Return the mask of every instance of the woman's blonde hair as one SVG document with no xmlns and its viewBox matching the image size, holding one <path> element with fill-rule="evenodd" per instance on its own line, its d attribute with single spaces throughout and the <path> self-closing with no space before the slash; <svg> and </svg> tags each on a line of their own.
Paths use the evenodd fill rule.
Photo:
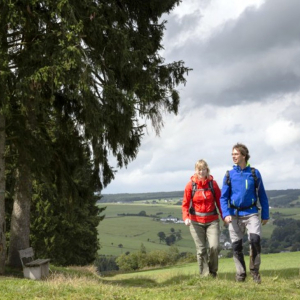
<svg viewBox="0 0 300 300">
<path fill-rule="evenodd" d="M 210 174 L 210 170 L 206 161 L 202 159 L 201 159 L 197 161 L 195 165 L 195 171 L 197 171 L 201 169 L 207 169 L 207 178 L 209 178 Z"/>
</svg>

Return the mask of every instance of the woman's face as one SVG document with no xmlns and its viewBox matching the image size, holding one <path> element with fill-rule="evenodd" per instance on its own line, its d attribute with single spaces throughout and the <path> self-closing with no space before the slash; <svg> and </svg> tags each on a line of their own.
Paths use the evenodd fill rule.
<svg viewBox="0 0 300 300">
<path fill-rule="evenodd" d="M 204 168 L 200 168 L 196 170 L 196 174 L 197 174 L 199 179 L 205 179 L 207 176 L 207 168 L 203 167 Z"/>
</svg>

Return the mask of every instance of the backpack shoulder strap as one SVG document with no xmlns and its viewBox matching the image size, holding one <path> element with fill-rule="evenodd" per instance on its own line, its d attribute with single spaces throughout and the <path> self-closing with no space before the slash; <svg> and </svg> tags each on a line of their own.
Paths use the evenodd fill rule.
<svg viewBox="0 0 300 300">
<path fill-rule="evenodd" d="M 251 167 L 252 176 L 253 176 L 255 183 L 255 187 L 257 190 L 258 186 L 258 179 L 256 175 L 255 168 L 253 167 Z"/>
<path fill-rule="evenodd" d="M 216 199 L 215 192 L 213 185 L 213 180 L 212 180 L 210 181 L 209 182 L 209 186 L 214 198 L 214 201 Z"/>
<path fill-rule="evenodd" d="M 192 200 L 197 189 L 197 185 L 193 180 L 192 183 L 192 195 L 191 200 Z"/>
<path fill-rule="evenodd" d="M 227 170 L 226 173 L 226 183 L 229 187 L 231 184 L 230 175 L 229 174 L 229 170 Z"/>
<path fill-rule="evenodd" d="M 252 176 L 253 176 L 255 184 L 255 191 L 257 198 L 258 196 L 258 179 L 256 175 L 255 168 L 253 167 L 251 167 Z"/>
<path fill-rule="evenodd" d="M 193 181 L 191 181 L 192 185 L 192 192 L 190 202 L 189 208 L 189 212 L 192 214 L 194 214 L 195 211 L 193 205 L 193 198 L 195 193 L 197 189 L 197 184 Z"/>
</svg>

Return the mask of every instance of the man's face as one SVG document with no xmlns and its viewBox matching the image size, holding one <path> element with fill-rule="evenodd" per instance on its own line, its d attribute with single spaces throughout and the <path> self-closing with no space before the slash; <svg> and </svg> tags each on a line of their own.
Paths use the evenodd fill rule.
<svg viewBox="0 0 300 300">
<path fill-rule="evenodd" d="M 232 153 L 232 157 L 234 164 L 236 164 L 240 166 L 244 164 L 245 164 L 245 156 L 242 155 L 239 150 L 235 149 L 233 149 Z"/>
</svg>

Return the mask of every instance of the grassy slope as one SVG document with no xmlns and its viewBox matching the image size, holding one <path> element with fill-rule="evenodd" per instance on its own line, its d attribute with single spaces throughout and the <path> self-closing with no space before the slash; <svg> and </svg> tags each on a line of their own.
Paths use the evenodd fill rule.
<svg viewBox="0 0 300 300">
<path fill-rule="evenodd" d="M 300 299 L 300 252 L 262 255 L 262 262 L 261 271 L 263 283 L 257 286 L 248 276 L 246 283 L 234 283 L 234 265 L 232 259 L 220 259 L 219 268 L 219 275 L 217 279 L 199 277 L 196 263 L 154 270 L 143 271 L 127 274 L 120 274 L 108 277 L 100 277 L 90 268 L 58 268 L 51 266 L 51 275 L 46 281 L 35 281 L 13 277 L 0 277 L 0 299 L 70 299 L 74 300 L 81 299 L 126 299 L 130 300 L 145 299 L 170 299 L 174 300 L 205 299 L 253 299 L 257 300 L 280 299 Z"/>
<path fill-rule="evenodd" d="M 141 217 L 119 217 L 116 215 L 123 213 L 130 213 L 137 214 L 143 210 L 149 215 L 155 215 L 159 212 L 164 214 L 158 215 L 162 218 L 171 215 L 181 219 L 181 206 L 173 205 L 156 204 L 158 205 L 137 203 L 133 204 L 113 204 L 109 203 L 103 205 L 107 206 L 105 213 L 106 217 L 100 224 L 98 229 L 101 246 L 99 253 L 109 255 L 119 255 L 123 253 L 138 251 L 142 242 L 148 251 L 156 249 L 167 249 L 166 243 L 160 243 L 157 233 L 162 231 L 167 235 L 171 232 L 170 229 L 174 227 L 175 231 L 181 230 L 182 240 L 175 243 L 180 252 L 195 252 L 194 243 L 192 239 L 188 228 L 183 224 L 176 224 L 172 223 L 166 224 L 156 221 L 151 218 Z M 300 208 L 278 208 L 270 210 L 273 212 L 280 212 L 286 217 L 300 219 Z M 263 237 L 270 237 L 275 226 L 270 221 L 263 229 Z M 123 245 L 123 249 L 118 247 L 119 243 Z M 221 229 L 224 223 L 221 222 Z"/>
</svg>

